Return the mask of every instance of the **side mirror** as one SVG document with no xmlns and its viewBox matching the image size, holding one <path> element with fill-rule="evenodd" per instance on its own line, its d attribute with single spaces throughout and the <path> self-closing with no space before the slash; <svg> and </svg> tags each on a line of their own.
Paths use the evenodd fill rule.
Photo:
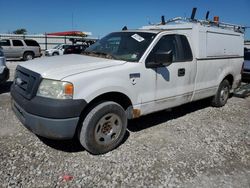
<svg viewBox="0 0 250 188">
<path fill-rule="evenodd" d="M 149 68 L 154 68 L 168 66 L 172 63 L 173 59 L 173 55 L 172 50 L 167 51 L 169 52 L 157 52 L 154 54 L 153 61 L 152 60 L 148 62 L 146 62 L 146 67 Z"/>
</svg>

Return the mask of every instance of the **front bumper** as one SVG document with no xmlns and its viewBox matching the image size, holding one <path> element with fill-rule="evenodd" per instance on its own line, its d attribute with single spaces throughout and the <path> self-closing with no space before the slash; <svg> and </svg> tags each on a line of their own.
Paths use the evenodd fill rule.
<svg viewBox="0 0 250 188">
<path fill-rule="evenodd" d="M 53 139 L 70 139 L 74 137 L 75 132 L 79 119 L 79 117 L 63 119 L 58 119 L 46 118 L 34 115 L 28 113 L 22 108 L 14 101 L 12 99 L 12 108 L 18 118 L 24 126 L 32 132 L 40 136 Z"/>
<path fill-rule="evenodd" d="M 9 79 L 9 70 L 6 66 L 0 73 L 0 83 L 3 83 Z"/>
<path fill-rule="evenodd" d="M 64 100 L 52 99 L 40 97 L 36 97 L 36 96 L 29 100 L 24 97 L 16 91 L 15 86 L 15 82 L 11 88 L 12 104 L 12 108 L 18 118 L 26 128 L 38 135 L 48 138 L 55 139 L 70 139 L 74 137 L 80 115 L 83 109 L 87 104 L 84 100 Z"/>
<path fill-rule="evenodd" d="M 52 56 L 52 53 L 48 52 L 49 51 L 45 51 L 45 56 Z"/>
</svg>

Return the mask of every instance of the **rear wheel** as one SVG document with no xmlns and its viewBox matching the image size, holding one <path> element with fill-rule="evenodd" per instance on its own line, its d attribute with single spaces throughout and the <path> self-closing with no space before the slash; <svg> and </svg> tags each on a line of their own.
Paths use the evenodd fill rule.
<svg viewBox="0 0 250 188">
<path fill-rule="evenodd" d="M 25 61 L 34 59 L 34 54 L 31 52 L 25 52 L 23 56 L 23 58 Z"/>
<path fill-rule="evenodd" d="M 126 131 L 127 125 L 127 119 L 126 114 L 123 108 L 118 104 L 114 102 L 108 101 L 110 102 L 104 102 L 92 108 L 83 121 L 80 129 L 79 130 L 79 138 L 80 142 L 84 148 L 88 151 L 93 154 L 102 154 L 110 151 L 119 146 L 123 139 Z"/>
<path fill-rule="evenodd" d="M 225 105 L 229 97 L 230 91 L 230 85 L 229 81 L 225 79 L 226 80 L 223 80 L 219 86 L 219 87 L 215 96 L 213 97 L 211 105 L 215 107 L 221 107 Z"/>
</svg>

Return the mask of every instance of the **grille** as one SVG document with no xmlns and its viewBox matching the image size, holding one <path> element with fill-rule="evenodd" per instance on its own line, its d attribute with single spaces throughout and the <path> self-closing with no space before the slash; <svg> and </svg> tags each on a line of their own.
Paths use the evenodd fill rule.
<svg viewBox="0 0 250 188">
<path fill-rule="evenodd" d="M 30 99 L 35 96 L 36 93 L 41 80 L 41 78 L 40 74 L 34 72 L 20 66 L 19 65 L 16 69 L 15 77 L 14 82 L 14 86 L 15 90 L 21 94 L 24 97 L 28 99 Z"/>
</svg>

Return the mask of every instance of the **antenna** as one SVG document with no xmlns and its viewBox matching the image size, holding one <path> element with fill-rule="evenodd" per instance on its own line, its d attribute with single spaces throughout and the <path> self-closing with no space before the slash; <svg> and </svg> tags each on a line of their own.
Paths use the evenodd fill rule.
<svg viewBox="0 0 250 188">
<path fill-rule="evenodd" d="M 194 20 L 197 9 L 195 6 L 192 11 L 191 18 L 191 20 Z"/>
<path fill-rule="evenodd" d="M 165 25 L 166 24 L 165 19 L 165 17 L 163 16 L 161 16 L 161 25 Z"/>
<path fill-rule="evenodd" d="M 205 20 L 206 19 L 207 21 L 209 17 L 209 13 L 211 12 L 207 11 L 206 16 Z"/>
</svg>

